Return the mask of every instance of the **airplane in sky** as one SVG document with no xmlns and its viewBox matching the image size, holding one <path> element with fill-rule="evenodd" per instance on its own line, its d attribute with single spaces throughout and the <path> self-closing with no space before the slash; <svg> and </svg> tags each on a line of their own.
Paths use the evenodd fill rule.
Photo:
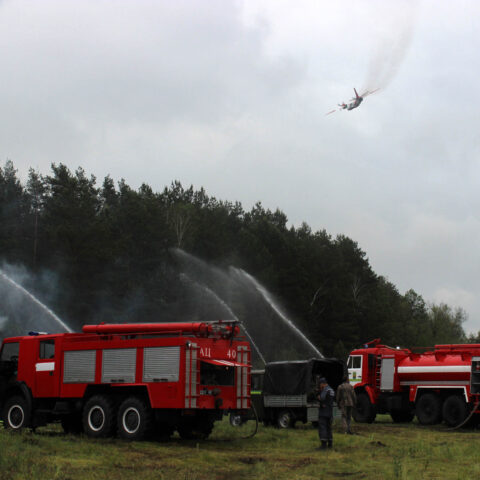
<svg viewBox="0 0 480 480">
<path fill-rule="evenodd" d="M 363 101 L 365 97 L 374 93 L 380 89 L 376 89 L 372 91 L 366 91 L 362 94 L 360 96 L 354 87 L 355 96 L 351 99 L 349 103 L 342 103 L 337 105 L 343 110 L 352 110 L 359 107 L 360 105 Z M 326 115 L 328 115 L 335 112 L 337 110 L 336 109 L 327 113 Z"/>
</svg>

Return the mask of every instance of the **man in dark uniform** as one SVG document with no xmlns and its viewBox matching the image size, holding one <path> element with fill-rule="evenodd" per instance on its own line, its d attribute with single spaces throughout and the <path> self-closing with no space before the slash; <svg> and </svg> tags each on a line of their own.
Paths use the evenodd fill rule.
<svg viewBox="0 0 480 480">
<path fill-rule="evenodd" d="M 318 427 L 319 438 L 321 443 L 320 449 L 332 448 L 333 444 L 332 428 L 333 414 L 333 403 L 335 398 L 335 394 L 332 388 L 328 385 L 327 380 L 323 377 L 317 378 L 317 399 L 319 400 Z"/>
</svg>

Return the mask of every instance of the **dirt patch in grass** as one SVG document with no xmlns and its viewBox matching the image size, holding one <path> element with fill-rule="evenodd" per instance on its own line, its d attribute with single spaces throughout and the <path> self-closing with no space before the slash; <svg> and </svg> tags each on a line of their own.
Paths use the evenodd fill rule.
<svg viewBox="0 0 480 480">
<path fill-rule="evenodd" d="M 295 461 L 296 462 L 286 461 L 282 464 L 287 468 L 294 469 L 300 469 L 304 467 L 306 467 L 312 464 L 317 463 L 313 458 L 309 457 L 303 457 L 305 458 L 300 458 Z"/>
<path fill-rule="evenodd" d="M 351 472 L 338 472 L 330 471 L 326 473 L 332 477 L 339 478 L 345 478 L 353 476 L 355 476 L 355 478 L 364 478 L 368 475 L 359 471 Z"/>
<path fill-rule="evenodd" d="M 371 446 L 378 447 L 386 447 L 387 445 L 380 441 L 373 441 L 369 443 Z"/>
<path fill-rule="evenodd" d="M 265 462 L 266 460 L 265 458 L 261 457 L 241 457 L 237 460 L 242 463 L 244 464 L 251 465 L 261 462 Z"/>
</svg>

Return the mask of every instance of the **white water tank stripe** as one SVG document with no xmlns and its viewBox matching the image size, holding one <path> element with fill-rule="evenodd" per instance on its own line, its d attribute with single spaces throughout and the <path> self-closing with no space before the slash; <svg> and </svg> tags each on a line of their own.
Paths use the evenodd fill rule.
<svg viewBox="0 0 480 480">
<path fill-rule="evenodd" d="M 35 367 L 37 372 L 44 371 L 54 371 L 55 367 L 55 363 L 53 362 L 43 362 L 41 363 L 36 363 Z"/>
<path fill-rule="evenodd" d="M 438 365 L 434 366 L 410 366 L 398 367 L 398 373 L 451 373 L 470 372 L 471 367 L 468 365 L 449 365 L 441 366 Z"/>
<path fill-rule="evenodd" d="M 401 381 L 400 384 L 402 386 L 421 386 L 431 388 L 445 388 L 451 386 L 460 386 L 469 385 L 469 381 L 459 381 L 454 380 L 450 381 Z"/>
</svg>

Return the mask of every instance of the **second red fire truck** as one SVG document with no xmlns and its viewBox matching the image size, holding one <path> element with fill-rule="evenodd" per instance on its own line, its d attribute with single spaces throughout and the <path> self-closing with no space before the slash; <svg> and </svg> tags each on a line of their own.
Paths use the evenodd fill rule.
<svg viewBox="0 0 480 480">
<path fill-rule="evenodd" d="M 424 425 L 432 425 L 445 421 L 450 427 L 458 426 L 477 410 L 480 400 L 480 344 L 468 344 L 438 345 L 422 353 L 415 353 L 408 349 L 394 348 L 381 344 L 381 340 L 377 339 L 365 344 L 363 348 L 352 351 L 348 360 L 348 369 L 350 381 L 354 386 L 357 396 L 357 405 L 354 417 L 357 422 L 373 422 L 377 413 L 389 413 L 394 422 L 409 422 L 416 416 L 419 422 Z"/>
<path fill-rule="evenodd" d="M 82 333 L 38 334 L 4 339 L 0 354 L 0 406 L 5 427 L 14 430 L 37 427 L 58 420 L 67 432 L 83 432 L 92 437 L 106 437 L 116 433 L 121 438 L 135 440 L 154 434 L 158 437 L 169 437 L 176 429 L 182 438 L 205 438 L 210 434 L 215 420 L 230 412 L 246 413 L 250 406 L 250 345 L 243 337 L 239 337 L 239 327 L 233 322 L 198 322 L 197 323 L 117 324 L 85 325 Z"/>
</svg>

